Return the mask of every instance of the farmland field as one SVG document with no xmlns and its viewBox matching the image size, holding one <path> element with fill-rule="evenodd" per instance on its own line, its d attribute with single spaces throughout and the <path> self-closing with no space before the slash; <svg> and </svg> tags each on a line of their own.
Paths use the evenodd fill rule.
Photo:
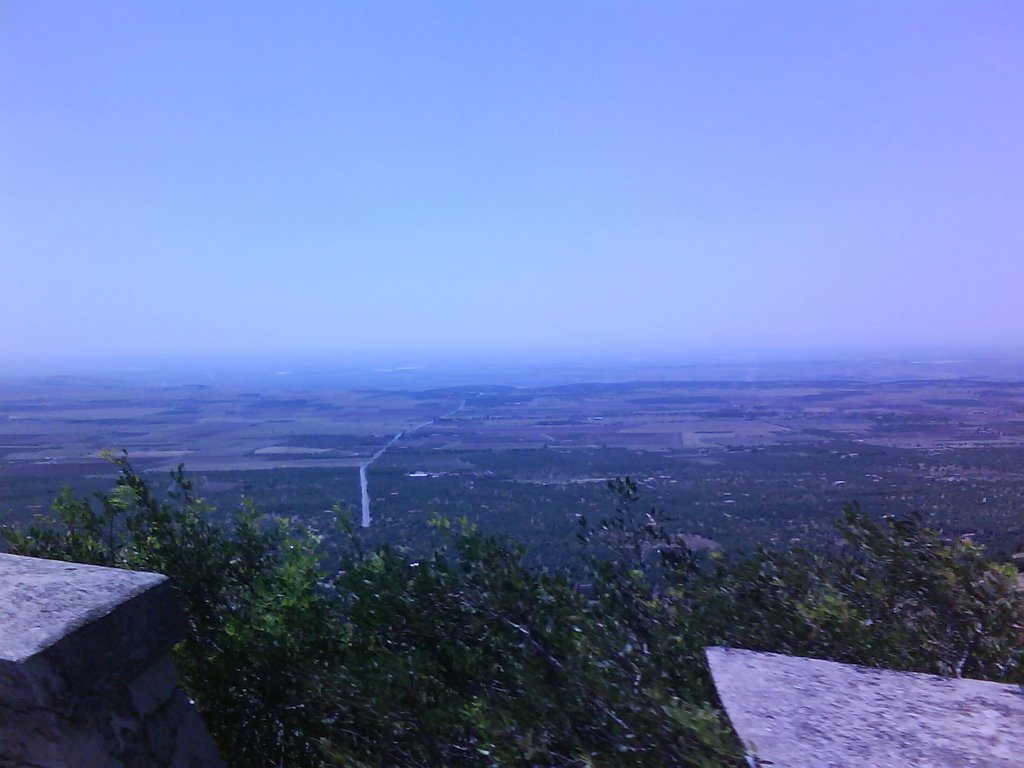
<svg viewBox="0 0 1024 768">
<path fill-rule="evenodd" d="M 112 475 L 102 452 L 126 450 L 134 463 L 157 479 L 182 462 L 197 479 L 202 494 L 226 510 L 250 495 L 268 512 L 308 522 L 328 534 L 334 530 L 335 504 L 355 515 L 360 501 L 358 469 L 399 433 L 404 433 L 369 470 L 374 520 L 368 537 L 412 547 L 429 538 L 428 520 L 436 514 L 470 517 L 489 530 L 519 534 L 533 551 L 561 557 L 572 550 L 577 516 L 600 517 L 612 508 L 604 478 L 628 474 L 640 482 L 644 503 L 658 506 L 697 547 L 731 549 L 799 543 L 826 547 L 833 538 L 831 522 L 843 505 L 856 500 L 875 514 L 919 511 L 952 534 L 970 534 L 1006 555 L 1024 538 L 1024 376 L 946 368 L 908 369 L 906 365 L 881 371 L 786 368 L 738 381 L 721 370 L 669 380 L 611 380 L 604 382 L 521 382 L 518 386 L 403 380 L 402 386 L 295 380 L 162 385 L 136 377 L 10 378 L 0 381 L 0 513 L 13 520 L 47 513 L 48 503 L 64 483 L 84 492 L 108 488 Z"/>
</svg>

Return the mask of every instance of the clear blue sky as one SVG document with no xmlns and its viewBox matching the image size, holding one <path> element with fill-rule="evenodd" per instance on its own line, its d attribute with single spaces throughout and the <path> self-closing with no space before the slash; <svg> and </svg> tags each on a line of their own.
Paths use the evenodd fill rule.
<svg viewBox="0 0 1024 768">
<path fill-rule="evenodd" d="M 1012 2 L 770 2 L 380 2 L 109 2 L 0 1 L 0 356 L 4 360 L 98 356 L 210 355 L 472 353 L 484 349 L 553 355 L 625 350 L 682 358 L 701 351 L 1024 345 L 1024 3 Z"/>
</svg>

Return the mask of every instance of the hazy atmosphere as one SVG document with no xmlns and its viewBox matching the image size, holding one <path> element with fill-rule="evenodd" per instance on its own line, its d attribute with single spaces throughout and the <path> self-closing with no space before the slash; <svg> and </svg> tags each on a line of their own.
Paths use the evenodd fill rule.
<svg viewBox="0 0 1024 768">
<path fill-rule="evenodd" d="M 679 357 L 702 352 L 1014 346 L 1024 335 L 1021 204 L 1024 199 L 1024 13 L 1019 3 L 401 3 L 321 4 L 20 2 L 0 4 L 0 277 L 0 353 L 5 361 L 175 355 L 374 354 L 508 352 L 547 354 L 630 351 Z"/>
<path fill-rule="evenodd" d="M 1024 1 L 838 0 L 245 0 L 0 0 L 0 766 L 163 768 L 746 768 L 772 766 L 1021 768 L 1024 740 Z"/>
</svg>

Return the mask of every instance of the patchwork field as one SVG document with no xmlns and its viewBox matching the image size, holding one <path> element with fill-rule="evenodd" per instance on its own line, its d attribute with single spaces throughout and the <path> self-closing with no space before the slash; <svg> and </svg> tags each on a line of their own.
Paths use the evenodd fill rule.
<svg viewBox="0 0 1024 768">
<path fill-rule="evenodd" d="M 952 532 L 973 535 L 1008 552 L 1024 539 L 1024 379 L 958 376 L 938 378 L 820 377 L 816 379 L 703 380 L 382 389 L 291 383 L 287 386 L 177 385 L 79 379 L 12 379 L 0 382 L 0 511 L 17 520 L 42 511 L 63 483 L 94 491 L 109 483 L 110 469 L 101 452 L 123 450 L 145 471 L 162 474 L 182 462 L 199 477 L 204 494 L 227 506 L 249 493 L 274 512 L 330 528 L 327 509 L 336 503 L 354 511 L 359 505 L 358 469 L 399 433 L 404 433 L 370 469 L 376 538 L 407 544 L 422 540 L 431 514 L 465 515 L 495 530 L 517 533 L 540 548 L 568 547 L 577 515 L 600 516 L 611 508 L 602 478 L 630 474 L 641 481 L 645 500 L 666 509 L 699 546 L 733 548 L 801 540 L 818 546 L 832 540 L 830 521 L 843 504 L 858 500 L 880 513 L 924 512 Z"/>
</svg>

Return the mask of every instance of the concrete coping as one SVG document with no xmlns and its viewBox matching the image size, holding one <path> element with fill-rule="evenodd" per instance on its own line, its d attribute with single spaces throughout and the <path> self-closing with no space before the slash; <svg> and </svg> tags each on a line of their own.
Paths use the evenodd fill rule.
<svg viewBox="0 0 1024 768">
<path fill-rule="evenodd" d="M 163 575 L 4 554 L 0 554 L 0 626 L 4 630 L 0 635 L 0 660 L 20 662 L 48 648 L 79 628 L 111 613 L 117 606 L 167 581 Z"/>
<path fill-rule="evenodd" d="M 753 756 L 774 768 L 882 768 L 912 766 L 919 768 L 1016 768 L 1024 764 L 1024 697 L 1021 686 L 876 669 L 849 664 L 712 646 L 705 651 L 718 693 L 736 732 Z"/>
<path fill-rule="evenodd" d="M 30 672 L 44 666 L 57 675 L 70 690 L 92 686 L 101 681 L 135 674 L 155 658 L 167 652 L 181 636 L 182 622 L 167 577 L 157 574 L 0 554 L 0 670 Z"/>
<path fill-rule="evenodd" d="M 180 686 L 170 652 L 185 625 L 175 603 L 170 581 L 163 575 L 0 554 L 0 766 L 35 766 L 39 768 L 77 768 L 107 766 L 126 768 L 224 768 L 216 748 L 197 711 Z"/>
</svg>

